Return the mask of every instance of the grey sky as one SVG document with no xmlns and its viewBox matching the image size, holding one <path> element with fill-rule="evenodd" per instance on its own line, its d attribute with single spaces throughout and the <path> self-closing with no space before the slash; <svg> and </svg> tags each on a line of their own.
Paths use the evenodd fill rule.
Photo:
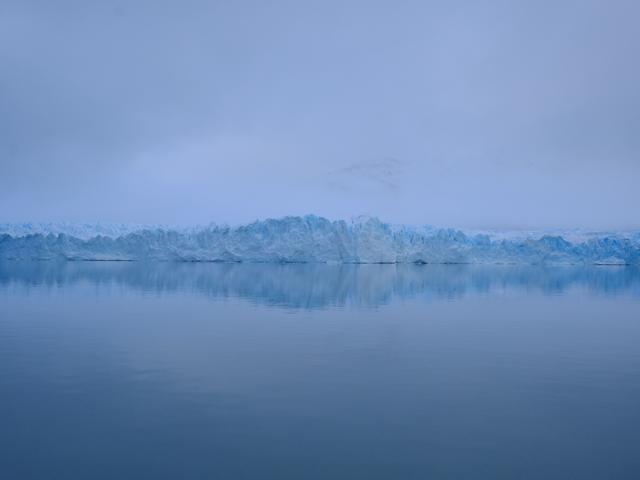
<svg viewBox="0 0 640 480">
<path fill-rule="evenodd" d="M 129 1 L 115 2 L 2 0 L 0 10 L 0 220 L 202 223 L 212 221 L 245 222 L 259 217 L 314 213 L 336 218 L 368 213 L 390 221 L 476 227 L 640 227 L 640 28 L 640 3 L 633 1 L 324 1 L 260 2 Z"/>
</svg>

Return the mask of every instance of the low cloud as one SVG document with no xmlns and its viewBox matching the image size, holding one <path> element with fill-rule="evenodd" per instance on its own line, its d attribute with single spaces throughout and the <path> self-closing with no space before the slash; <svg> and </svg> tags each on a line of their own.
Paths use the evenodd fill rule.
<svg viewBox="0 0 640 480">
<path fill-rule="evenodd" d="M 341 168 L 335 169 L 328 172 L 325 177 L 326 185 L 331 189 L 342 191 L 373 190 L 391 192 L 400 191 L 402 178 L 406 171 L 406 163 L 395 158 L 389 157 L 385 158 L 353 163 Z"/>
</svg>

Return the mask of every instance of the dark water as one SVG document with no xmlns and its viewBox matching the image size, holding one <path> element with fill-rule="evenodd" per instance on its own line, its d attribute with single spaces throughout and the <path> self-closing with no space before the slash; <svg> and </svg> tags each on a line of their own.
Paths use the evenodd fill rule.
<svg viewBox="0 0 640 480">
<path fill-rule="evenodd" d="M 0 477 L 8 479 L 166 479 L 301 479 L 351 478 L 374 479 L 640 479 L 640 271 L 630 268 L 545 268 L 434 266 L 371 266 L 59 263 L 0 264 Z"/>
</svg>

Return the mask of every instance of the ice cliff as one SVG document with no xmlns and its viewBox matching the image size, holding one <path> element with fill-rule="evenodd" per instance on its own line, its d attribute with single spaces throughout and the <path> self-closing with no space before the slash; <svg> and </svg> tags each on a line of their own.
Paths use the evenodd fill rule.
<svg viewBox="0 0 640 480">
<path fill-rule="evenodd" d="M 575 234 L 520 232 L 512 234 L 484 232 L 464 232 L 459 230 L 428 227 L 393 226 L 374 218 L 361 218 L 351 221 L 332 221 L 312 215 L 259 221 L 239 227 L 212 226 L 187 229 L 164 227 L 145 227 L 119 226 L 7 224 L 0 225 L 0 260 L 15 260 L 21 259 L 210 261 L 225 262 L 316 262 L 339 263 L 462 263 L 485 264 L 507 263 L 518 264 L 640 264 L 640 232 Z"/>
</svg>

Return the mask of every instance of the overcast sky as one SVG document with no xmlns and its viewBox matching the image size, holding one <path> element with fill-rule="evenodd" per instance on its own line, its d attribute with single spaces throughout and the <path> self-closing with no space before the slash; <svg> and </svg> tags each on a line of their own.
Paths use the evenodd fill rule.
<svg viewBox="0 0 640 480">
<path fill-rule="evenodd" d="M 268 216 L 314 213 L 336 219 L 371 213 L 389 221 L 465 227 L 549 227 L 640 228 L 640 1 L 328 1 L 57 1 L 1 0 L 0 5 L 0 221 L 61 221 L 171 223 L 243 222 Z"/>
</svg>

